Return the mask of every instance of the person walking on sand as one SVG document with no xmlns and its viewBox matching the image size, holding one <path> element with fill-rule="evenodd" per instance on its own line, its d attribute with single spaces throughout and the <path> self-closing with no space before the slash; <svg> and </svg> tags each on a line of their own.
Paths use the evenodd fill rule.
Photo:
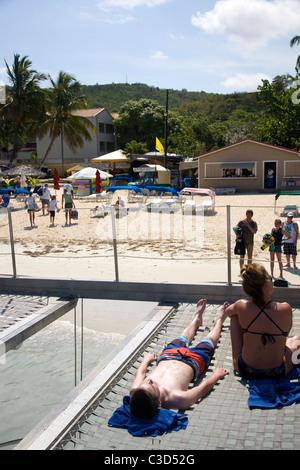
<svg viewBox="0 0 300 470">
<path fill-rule="evenodd" d="M 246 212 L 246 219 L 242 220 L 237 224 L 242 230 L 242 236 L 245 247 L 247 254 L 248 260 L 248 264 L 252 263 L 253 250 L 254 242 L 254 236 L 257 232 L 258 227 L 256 222 L 252 219 L 253 215 L 253 211 L 249 208 Z M 240 254 L 240 270 L 244 264 L 245 258 L 245 254 Z"/>
<path fill-rule="evenodd" d="M 282 227 L 282 221 L 279 219 L 275 219 L 274 223 L 274 227 L 271 231 L 271 236 L 273 236 L 275 240 L 273 244 L 269 247 L 270 257 L 270 268 L 271 276 L 274 277 L 274 268 L 275 252 L 277 257 L 280 273 L 279 279 L 283 279 L 283 264 L 281 259 L 282 247 L 282 240 L 284 235 L 288 241 L 292 236 Z"/>
<path fill-rule="evenodd" d="M 298 229 L 298 224 L 293 221 L 294 213 L 290 211 L 287 215 L 287 220 L 283 223 L 283 227 L 286 232 L 291 236 L 288 240 L 285 236 L 283 240 L 284 244 L 283 246 L 284 250 L 284 253 L 286 257 L 286 263 L 285 267 L 290 267 L 290 256 L 292 256 L 293 264 L 293 269 L 297 269 L 296 263 L 297 251 Z"/>
<path fill-rule="evenodd" d="M 57 204 L 56 197 L 55 195 L 52 195 L 49 204 L 50 222 L 50 223 L 53 227 L 55 218 L 55 213 L 58 208 Z"/>
<path fill-rule="evenodd" d="M 42 189 L 42 197 L 41 195 L 42 209 L 43 215 L 45 215 L 45 209 L 47 209 L 47 213 L 49 213 L 49 204 L 51 196 L 51 193 L 48 186 L 48 182 L 47 184 L 46 182 Z"/>
<path fill-rule="evenodd" d="M 64 188 L 64 191 L 62 195 L 62 209 L 64 206 L 65 210 L 65 218 L 66 220 L 65 225 L 71 224 L 71 214 L 72 208 L 75 208 L 75 206 L 72 194 L 69 194 L 67 188 Z"/>
<path fill-rule="evenodd" d="M 185 410 L 202 398 L 210 391 L 219 380 L 224 378 L 229 372 L 222 368 L 216 368 L 210 377 L 192 388 L 189 387 L 190 382 L 194 382 L 206 371 L 214 352 L 215 348 L 219 340 L 223 323 L 227 316 L 226 309 L 229 304 L 225 302 L 211 332 L 194 347 L 188 347 L 194 338 L 198 327 L 202 325 L 202 318 L 206 305 L 206 299 L 201 299 L 197 304 L 197 309 L 194 317 L 190 324 L 185 328 L 181 335 L 168 345 L 162 352 L 158 359 L 153 353 L 145 353 L 142 362 L 138 368 L 130 390 L 130 408 L 133 415 L 140 418 L 149 419 L 157 412 L 159 407 L 180 409 Z M 157 366 L 146 376 L 148 365 L 157 360 Z"/>
<path fill-rule="evenodd" d="M 27 208 L 29 215 L 31 227 L 35 226 L 35 197 L 33 196 L 33 192 L 31 189 L 28 196 L 26 196 L 26 202 Z"/>
</svg>

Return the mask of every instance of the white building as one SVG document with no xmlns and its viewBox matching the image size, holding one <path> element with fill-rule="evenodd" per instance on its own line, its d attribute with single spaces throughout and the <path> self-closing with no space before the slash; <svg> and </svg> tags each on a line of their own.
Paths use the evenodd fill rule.
<svg viewBox="0 0 300 470">
<path fill-rule="evenodd" d="M 113 116 L 104 108 L 97 108 L 95 109 L 85 109 L 74 112 L 76 115 L 88 118 L 95 125 L 95 133 L 89 131 L 92 139 L 90 142 L 85 141 L 84 146 L 73 152 L 64 140 L 64 171 L 78 164 L 87 165 L 93 158 L 116 150 L 116 145 L 114 131 Z M 44 165 L 52 169 L 56 168 L 61 175 L 62 167 L 61 141 L 58 137 L 54 142 L 53 146 Z M 50 143 L 49 135 L 41 139 L 37 138 L 37 152 L 38 162 L 41 162 L 45 155 Z"/>
</svg>

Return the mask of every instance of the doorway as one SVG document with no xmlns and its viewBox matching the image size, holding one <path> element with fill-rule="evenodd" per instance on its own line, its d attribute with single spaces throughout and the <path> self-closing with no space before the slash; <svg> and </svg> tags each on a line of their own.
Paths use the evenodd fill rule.
<svg viewBox="0 0 300 470">
<path fill-rule="evenodd" d="M 275 189 L 277 186 L 277 162 L 271 162 L 267 161 L 269 162 L 264 162 L 264 189 Z"/>
</svg>

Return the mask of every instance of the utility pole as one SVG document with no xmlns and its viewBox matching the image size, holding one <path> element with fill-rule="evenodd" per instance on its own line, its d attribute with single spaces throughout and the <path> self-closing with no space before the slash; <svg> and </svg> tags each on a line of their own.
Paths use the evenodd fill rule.
<svg viewBox="0 0 300 470">
<path fill-rule="evenodd" d="M 168 90 L 166 90 L 166 104 L 164 116 L 165 118 L 164 139 L 164 166 L 167 170 L 167 156 L 168 146 L 167 142 L 168 130 Z"/>
</svg>

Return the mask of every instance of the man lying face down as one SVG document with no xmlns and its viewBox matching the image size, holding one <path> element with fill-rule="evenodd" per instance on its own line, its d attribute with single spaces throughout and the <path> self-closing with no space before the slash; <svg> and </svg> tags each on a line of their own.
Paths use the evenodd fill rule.
<svg viewBox="0 0 300 470">
<path fill-rule="evenodd" d="M 206 299 L 201 299 L 197 304 L 197 310 L 192 321 L 177 338 L 166 347 L 158 358 L 152 353 L 145 353 L 142 361 L 137 370 L 130 392 L 131 397 L 130 402 L 131 413 L 137 418 L 149 419 L 161 408 L 170 408 L 182 410 L 187 409 L 209 392 L 219 380 L 224 378 L 229 372 L 222 368 L 216 368 L 211 376 L 196 386 L 189 389 L 190 382 L 196 382 L 199 377 L 208 367 L 221 334 L 222 326 L 226 318 L 226 309 L 229 304 L 225 302 L 221 309 L 220 314 L 215 321 L 212 331 L 194 347 L 189 347 L 196 334 L 198 327 L 202 325 L 202 318 L 206 305 Z M 148 365 L 157 360 L 157 365 L 146 378 Z"/>
</svg>

